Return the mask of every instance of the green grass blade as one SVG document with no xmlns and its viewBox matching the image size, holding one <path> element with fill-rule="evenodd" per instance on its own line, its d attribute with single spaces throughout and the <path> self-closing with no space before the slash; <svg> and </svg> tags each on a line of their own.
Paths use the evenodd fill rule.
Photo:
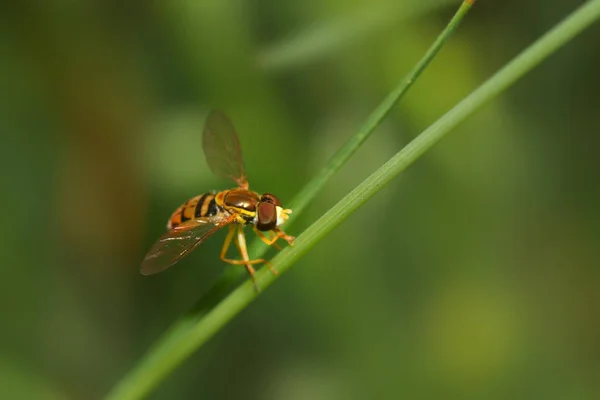
<svg viewBox="0 0 600 400">
<path fill-rule="evenodd" d="M 302 212 L 326 183 L 352 156 L 389 113 L 392 109 L 404 96 L 412 85 L 437 54 L 456 29 L 473 4 L 473 1 L 464 1 L 444 30 L 436 39 L 426 53 L 413 68 L 378 106 L 369 116 L 357 133 L 347 141 L 313 180 L 299 192 L 292 203 L 293 209 L 295 214 Z"/>
<path fill-rule="evenodd" d="M 527 49 L 410 143 L 369 177 L 298 237 L 294 247 L 285 249 L 273 259 L 273 264 L 282 274 L 300 257 L 340 223 L 461 122 L 491 99 L 506 89 L 521 77 L 595 21 L 600 17 L 600 0 L 594 0 L 586 3 Z M 176 324 L 136 367 L 109 395 L 109 399 L 137 399 L 146 395 L 179 364 L 209 339 L 257 296 L 250 281 L 246 281 L 222 301 L 218 289 L 210 292 L 216 295 L 192 311 Z M 263 290 L 277 278 L 264 268 L 257 272 L 258 283 Z"/>
<path fill-rule="evenodd" d="M 193 334 L 191 330 L 199 321 L 207 322 L 203 318 L 214 311 L 214 307 L 236 287 L 241 275 L 245 274 L 241 268 L 227 268 L 211 290 L 200 298 L 195 307 L 173 325 L 169 331 L 152 347 L 131 373 L 122 380 L 109 395 L 109 399 L 136 399 L 142 397 L 155 386 L 187 356 L 180 357 L 183 353 L 188 355 L 197 348 L 194 344 L 189 348 L 179 342 L 189 334 Z M 332 158 L 327 164 L 299 193 L 289 204 L 294 211 L 286 227 L 304 210 L 326 183 L 353 155 L 408 90 L 439 51 L 458 26 L 473 2 L 465 1 L 445 28 L 421 59 L 372 113 L 360 129 Z M 250 248 L 250 254 L 255 258 L 260 258 L 268 249 L 261 240 L 255 240 Z M 188 343 L 199 343 L 195 340 Z"/>
</svg>

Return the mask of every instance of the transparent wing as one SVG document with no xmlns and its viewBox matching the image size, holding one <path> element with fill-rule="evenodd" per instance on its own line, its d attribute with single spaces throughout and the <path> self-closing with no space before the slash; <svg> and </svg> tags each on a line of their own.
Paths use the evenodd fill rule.
<svg viewBox="0 0 600 400">
<path fill-rule="evenodd" d="M 225 226 L 234 221 L 234 217 L 217 219 L 213 218 L 201 218 L 188 221 L 179 226 L 168 231 L 154 244 L 147 254 L 142 263 L 140 272 L 144 275 L 149 275 L 158 273 L 170 267 L 193 250 L 220 229 Z"/>
<path fill-rule="evenodd" d="M 209 166 L 215 175 L 232 180 L 237 183 L 240 188 L 248 189 L 248 182 L 244 171 L 241 150 L 237 134 L 231 121 L 225 114 L 220 111 L 212 111 L 206 119 L 203 135 L 203 147 L 206 159 Z"/>
</svg>

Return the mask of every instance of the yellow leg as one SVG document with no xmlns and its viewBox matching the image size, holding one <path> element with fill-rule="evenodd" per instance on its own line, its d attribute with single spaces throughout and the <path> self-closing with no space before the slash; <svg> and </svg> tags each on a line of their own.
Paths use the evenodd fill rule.
<svg viewBox="0 0 600 400">
<path fill-rule="evenodd" d="M 253 229 L 257 235 L 263 242 L 269 246 L 272 246 L 279 250 L 283 250 L 280 246 L 276 244 L 276 241 L 280 238 L 273 231 L 269 231 L 275 234 L 274 238 L 269 239 L 260 231 L 255 227 L 257 226 L 253 226 Z"/>
<path fill-rule="evenodd" d="M 281 229 L 277 228 L 271 231 L 274 235 L 270 240 L 260 231 L 254 225 L 253 227 L 254 231 L 265 244 L 276 247 L 279 251 L 282 248 L 275 243 L 280 238 L 281 238 L 287 241 L 289 245 L 293 245 L 293 241 L 295 238 L 286 234 Z"/>
<path fill-rule="evenodd" d="M 235 226 L 230 224 L 229 230 L 222 249 L 220 257 L 222 261 L 235 265 L 244 265 L 250 275 L 256 290 L 259 291 L 255 277 L 255 270 L 251 265 L 262 263 L 266 264 L 272 272 L 272 273 L 277 274 L 277 272 L 268 261 L 262 258 L 253 260 L 250 260 L 248 255 L 245 238 L 242 225 L 238 225 L 237 230 L 237 237 L 235 243 L 242 257 L 242 260 L 236 260 L 227 258 L 227 251 L 235 235 Z"/>
<path fill-rule="evenodd" d="M 230 246 L 232 240 L 235 234 L 235 227 L 231 223 L 228 227 L 228 233 L 224 242 L 220 255 L 220 259 L 223 261 L 227 262 L 231 261 L 226 258 L 227 252 Z"/>
<path fill-rule="evenodd" d="M 275 228 L 277 229 L 273 230 L 276 234 L 275 238 L 281 238 L 287 241 L 290 246 L 293 246 L 293 242 L 295 238 L 294 236 L 288 235 L 280 229 L 279 228 Z"/>
</svg>

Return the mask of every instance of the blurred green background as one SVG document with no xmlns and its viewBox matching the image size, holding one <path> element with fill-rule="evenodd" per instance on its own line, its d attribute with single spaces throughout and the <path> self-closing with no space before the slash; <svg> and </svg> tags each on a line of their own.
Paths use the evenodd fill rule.
<svg viewBox="0 0 600 400">
<path fill-rule="evenodd" d="M 208 109 L 225 109 L 239 131 L 252 188 L 276 193 L 285 205 L 359 127 L 370 112 L 426 50 L 459 5 L 459 1 L 334 0 L 84 1 L 16 1 L 5 3 L 0 18 L 0 177 L 2 184 L 0 242 L 0 397 L 4 399 L 97 399 L 106 393 L 178 316 L 190 308 L 228 266 L 217 260 L 222 234 L 163 275 L 141 277 L 138 264 L 176 206 L 198 193 L 231 185 L 210 175 L 201 150 L 201 128 Z M 600 245 L 599 26 L 595 25 L 456 130 L 338 228 L 160 386 L 151 399 L 395 399 L 399 398 L 522 399 L 600 399 Z M 582 2 L 553 0 L 478 2 L 456 34 L 402 102 L 289 231 L 296 235 L 455 103 Z"/>
</svg>

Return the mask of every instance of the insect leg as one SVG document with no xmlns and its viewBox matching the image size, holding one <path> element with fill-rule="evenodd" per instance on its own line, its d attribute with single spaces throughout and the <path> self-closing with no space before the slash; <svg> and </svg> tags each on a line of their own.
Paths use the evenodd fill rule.
<svg viewBox="0 0 600 400">
<path fill-rule="evenodd" d="M 233 225 L 229 225 L 228 229 L 228 233 L 224 242 L 221 252 L 220 257 L 222 261 L 230 263 L 232 262 L 229 262 L 234 260 L 229 260 L 226 258 L 227 252 L 230 246 L 231 242 L 234 237 L 235 233 L 235 228 Z"/>
<path fill-rule="evenodd" d="M 247 250 L 245 238 L 242 225 L 238 225 L 237 244 L 238 249 L 242 257 L 244 263 L 251 277 L 256 290 L 259 291 L 256 281 L 255 276 L 255 271 L 250 262 Z"/>
<path fill-rule="evenodd" d="M 280 246 L 276 244 L 276 242 L 279 238 L 276 233 L 273 238 L 269 239 L 260 231 L 255 227 L 257 226 L 253 226 L 253 230 L 262 241 L 269 246 L 272 246 L 279 250 L 283 250 Z M 274 233 L 275 232 L 271 231 L 272 232 Z"/>
<path fill-rule="evenodd" d="M 276 233 L 276 237 L 279 238 L 281 238 L 287 241 L 290 246 L 292 246 L 295 238 L 294 236 L 288 235 L 283 231 L 279 228 L 275 228 L 273 231 Z"/>
<path fill-rule="evenodd" d="M 252 279 L 257 292 L 259 290 L 255 278 L 255 271 L 252 265 L 254 264 L 265 263 L 274 274 L 278 273 L 271 265 L 268 261 L 262 258 L 253 260 L 249 259 L 245 238 L 242 225 L 238 225 L 238 234 L 235 243 L 242 257 L 242 260 L 236 260 L 227 258 L 227 251 L 235 235 L 235 225 L 229 225 L 229 231 L 225 240 L 221 253 L 221 260 L 230 264 L 237 265 L 244 265 Z"/>
<path fill-rule="evenodd" d="M 276 228 L 271 231 L 275 236 L 271 239 L 267 239 L 254 225 L 253 228 L 256 233 L 261 239 L 265 243 L 268 245 L 274 245 L 277 240 L 281 238 L 287 241 L 289 245 L 293 245 L 293 241 L 295 237 L 288 235 L 280 229 Z M 280 246 L 275 245 L 275 247 L 281 250 Z"/>
<path fill-rule="evenodd" d="M 263 258 L 253 260 L 249 260 L 249 257 L 247 252 L 245 238 L 243 229 L 240 225 L 238 233 L 238 237 L 239 249 L 242 256 L 248 263 L 252 264 L 263 263 L 267 265 L 270 270 L 274 275 L 278 275 L 278 271 L 273 268 L 270 262 Z"/>
<path fill-rule="evenodd" d="M 241 260 L 237 260 L 225 258 L 221 258 L 221 260 L 230 264 L 237 265 L 243 265 L 250 264 L 250 265 L 262 263 L 269 264 L 267 260 L 263 259 L 247 260 L 249 261 Z M 274 271 L 275 275 L 278 272 Z"/>
<path fill-rule="evenodd" d="M 240 260 L 236 260 L 227 258 L 227 253 L 233 239 L 234 239 L 236 232 L 236 228 L 233 224 L 229 226 L 229 230 L 223 246 L 221 252 L 220 257 L 222 261 L 235 265 L 239 265 L 254 264 L 259 262 Z M 242 255 L 243 253 L 238 240 L 239 239 L 235 239 L 235 244 Z M 250 275 L 254 275 L 254 270 L 251 266 L 249 271 Z M 247 250 L 246 253 L 247 256 Z"/>
</svg>

